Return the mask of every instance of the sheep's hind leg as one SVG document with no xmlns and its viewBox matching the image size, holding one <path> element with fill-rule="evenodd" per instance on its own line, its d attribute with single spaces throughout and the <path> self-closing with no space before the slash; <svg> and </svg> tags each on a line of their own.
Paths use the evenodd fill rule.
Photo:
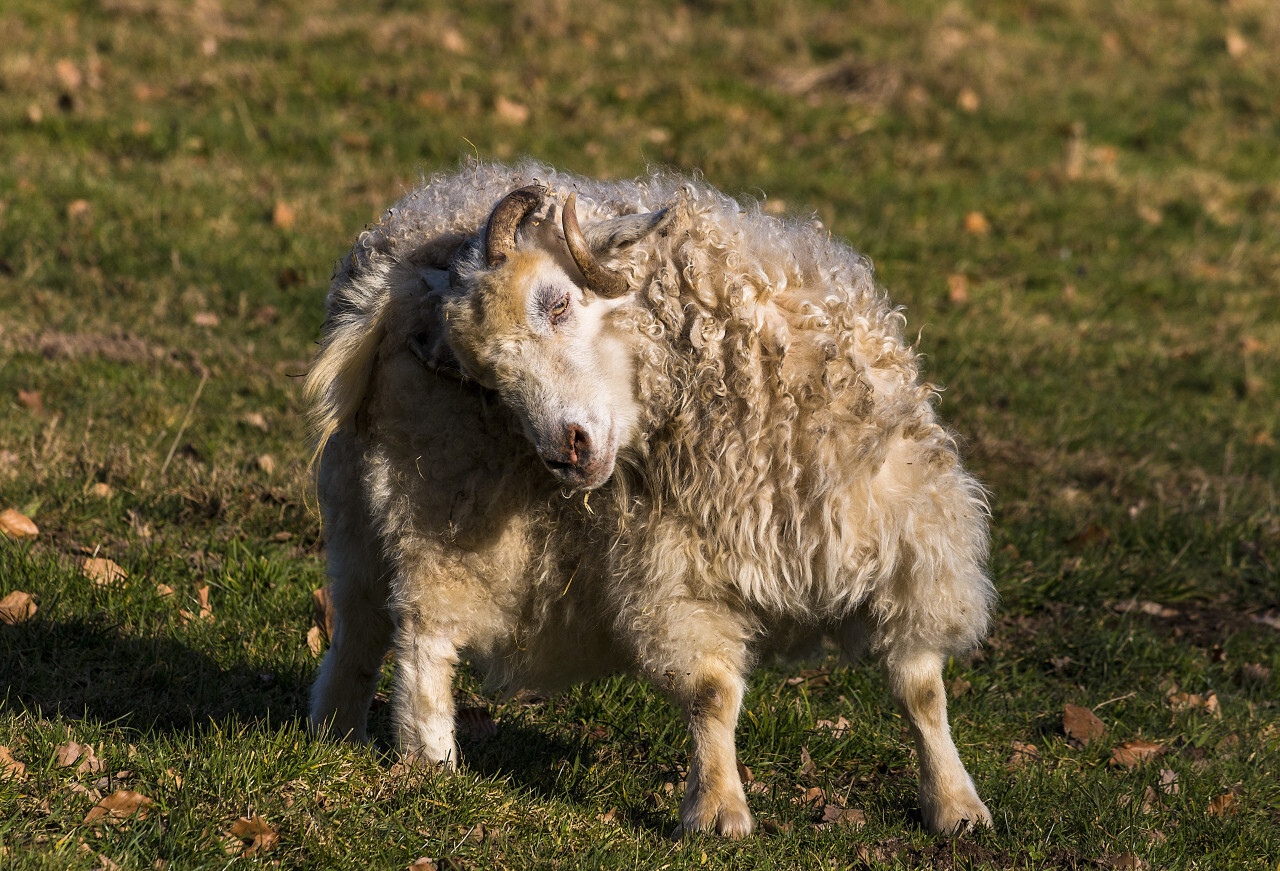
<svg viewBox="0 0 1280 871">
<path fill-rule="evenodd" d="M 361 742 L 367 741 L 367 722 L 369 707 L 380 677 L 382 661 L 391 640 L 392 625 L 385 606 L 385 584 L 355 582 L 350 575 L 337 574 L 329 590 L 334 613 L 331 645 L 324 659 L 312 690 L 310 716 L 312 728 Z"/>
<path fill-rule="evenodd" d="M 992 826 L 991 814 L 979 797 L 973 782 L 960 759 L 948 725 L 945 690 L 942 678 L 943 657 L 938 652 L 918 651 L 891 652 L 886 659 L 885 671 L 892 694 L 907 720 L 915 742 L 920 764 L 920 806 L 926 828 L 932 832 L 950 834 L 970 829 L 976 825 Z"/>
</svg>

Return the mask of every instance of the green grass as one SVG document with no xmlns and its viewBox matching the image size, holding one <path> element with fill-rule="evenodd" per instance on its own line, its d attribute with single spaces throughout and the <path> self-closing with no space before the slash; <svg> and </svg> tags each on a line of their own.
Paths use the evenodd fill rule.
<svg viewBox="0 0 1280 871">
<path fill-rule="evenodd" d="M 0 864 L 17 868 L 84 868 L 227 867 L 223 837 L 238 817 L 262 816 L 279 837 L 262 860 L 296 868 L 404 868 L 421 855 L 455 868 L 1109 867 L 1130 853 L 1151 868 L 1272 868 L 1280 851 L 1280 631 L 1256 619 L 1280 614 L 1280 402 L 1280 54 L 1280 8 L 1268 0 L 1103 3 L 1098 0 L 970 3 L 723 0 L 684 4 L 243 2 L 12 0 L 0 19 L 0 508 L 19 508 L 41 527 L 33 543 L 0 539 L 0 595 L 26 590 L 40 608 L 30 621 L 0 628 L 0 741 L 27 770 L 0 783 Z M 770 829 L 744 841 L 671 840 L 688 739 L 668 703 L 634 678 L 614 678 L 542 703 L 492 705 L 498 737 L 463 736 L 464 772 L 433 777 L 393 768 L 386 708 L 373 713 L 374 745 L 361 749 L 312 740 L 300 724 L 317 661 L 306 646 L 311 591 L 325 581 L 297 380 L 318 336 L 329 269 L 359 231 L 420 177 L 475 153 L 490 159 L 532 155 L 587 175 L 632 176 L 653 163 L 700 171 L 716 186 L 822 222 L 868 255 L 916 332 L 970 465 L 991 489 L 999 623 L 979 658 L 949 667 L 956 741 L 996 819 L 996 829 L 954 841 L 926 836 L 917 822 L 914 755 L 874 668 L 840 669 L 796 687 L 785 681 L 815 663 L 767 665 L 754 676 L 738 733 L 741 758 L 757 779 L 751 807 Z M 131 788 L 155 802 L 145 819 L 83 824 L 96 795 Z M 829 828 L 797 798 L 810 786 L 867 815 L 865 828 Z M 1081 750 L 1066 741 L 1063 704 L 1095 707 L 1108 734 Z M 93 744 L 105 770 L 80 774 L 53 761 L 67 740 Z M 78 568 L 92 554 L 111 558 L 130 574 L 121 587 L 99 589 Z M 1141 738 L 1165 752 L 1133 771 L 1109 764 L 1114 747 Z M 1217 694 L 1218 712 L 1175 709 L 1171 693 Z M 1014 742 L 1036 745 L 1039 757 L 1014 768 Z M 1165 617 L 1117 607 L 1129 600 L 1163 605 Z M 481 704 L 469 673 L 457 687 L 464 704 Z M 843 715 L 853 727 L 839 735 L 816 725 Z M 39 391 L 42 412 L 20 404 L 19 391 Z M 212 619 L 201 619 L 198 590 L 207 585 Z M 1227 794 L 1233 813 L 1208 813 Z"/>
</svg>

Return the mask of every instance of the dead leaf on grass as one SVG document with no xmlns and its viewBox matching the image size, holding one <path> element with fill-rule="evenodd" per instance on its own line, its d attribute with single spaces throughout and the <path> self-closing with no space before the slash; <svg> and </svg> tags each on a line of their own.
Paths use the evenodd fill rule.
<svg viewBox="0 0 1280 871">
<path fill-rule="evenodd" d="M 736 768 L 740 779 L 743 784 L 751 784 L 754 780 L 754 775 L 751 769 L 744 764 L 740 760 L 736 760 Z"/>
<path fill-rule="evenodd" d="M 128 573 L 111 559 L 99 557 L 85 557 L 81 565 L 81 573 L 100 588 L 115 588 L 121 586 L 128 577 Z"/>
<path fill-rule="evenodd" d="M 19 389 L 17 394 L 19 404 L 25 409 L 33 414 L 38 415 L 43 414 L 44 409 L 41 391 L 30 391 Z"/>
<path fill-rule="evenodd" d="M 801 794 L 795 799 L 795 803 L 803 805 L 814 806 L 825 805 L 826 797 L 825 791 L 821 787 L 815 786 L 806 789 L 797 785 L 797 789 L 803 790 Z"/>
<path fill-rule="evenodd" d="M 307 631 L 306 642 L 309 650 L 313 656 L 321 656 L 325 648 L 325 642 L 322 630 L 319 627 L 313 626 Z"/>
<path fill-rule="evenodd" d="M 529 108 L 522 104 L 502 96 L 496 99 L 494 108 L 496 116 L 501 122 L 513 125 L 521 125 L 528 121 L 530 114 Z"/>
<path fill-rule="evenodd" d="M 39 530 L 35 523 L 28 517 L 15 509 L 10 508 L 0 512 L 0 533 L 10 538 L 19 539 L 29 539 L 34 538 L 39 534 Z"/>
<path fill-rule="evenodd" d="M 983 237 L 989 234 L 990 230 L 990 224 L 987 218 L 981 212 L 975 211 L 971 211 L 965 215 L 963 223 L 965 232 L 975 236 Z"/>
<path fill-rule="evenodd" d="M 796 686 L 801 684 L 805 684 L 812 687 L 818 687 L 830 684 L 830 671 L 825 669 L 804 669 L 796 676 L 786 679 L 785 683 L 789 686 Z"/>
<path fill-rule="evenodd" d="M 1236 803 L 1236 796 L 1232 793 L 1227 793 L 1218 796 L 1210 800 L 1207 811 L 1209 816 L 1220 817 L 1230 816 L 1235 814 L 1237 810 Z"/>
<path fill-rule="evenodd" d="M 1151 616 L 1166 618 L 1178 617 L 1181 613 L 1175 609 L 1154 602 L 1131 599 L 1114 605 L 1114 610 L 1120 613 L 1128 613 L 1136 611 Z"/>
<path fill-rule="evenodd" d="M 1090 709 L 1067 703 L 1064 707 L 1063 728 L 1068 738 L 1075 746 L 1084 747 L 1105 735 L 1107 730 L 1106 725 Z"/>
<path fill-rule="evenodd" d="M 1195 694 L 1179 692 L 1169 694 L 1168 698 L 1171 708 L 1175 711 L 1186 711 L 1200 709 L 1219 719 L 1222 717 L 1218 696 L 1212 692 L 1205 697 Z"/>
<path fill-rule="evenodd" d="M 55 764 L 59 767 L 68 767 L 75 765 L 75 773 L 79 774 L 90 773 L 99 773 L 105 770 L 105 763 L 98 759 L 92 745 L 71 741 L 55 748 Z"/>
<path fill-rule="evenodd" d="M 829 731 L 838 736 L 842 735 L 851 729 L 851 725 L 845 717 L 839 716 L 837 720 L 833 721 L 825 719 L 819 720 L 814 724 L 817 729 Z"/>
<path fill-rule="evenodd" d="M 800 756 L 801 766 L 799 772 L 802 775 L 810 777 L 815 776 L 817 772 L 816 766 L 812 760 L 809 752 L 806 747 L 802 746 Z"/>
<path fill-rule="evenodd" d="M 1121 854 L 1109 855 L 1100 860 L 1104 867 L 1116 869 L 1125 869 L 1125 871 L 1145 871 L 1148 867 L 1147 863 L 1142 859 L 1134 854 L 1130 853 L 1123 853 Z"/>
<path fill-rule="evenodd" d="M 826 804 L 823 809 L 822 823 L 826 824 L 848 826 L 855 829 L 859 829 L 866 825 L 866 817 L 864 811 L 854 808 L 847 808 L 832 804 Z"/>
<path fill-rule="evenodd" d="M 136 815 L 143 817 L 154 804 L 151 799 L 137 792 L 129 790 L 117 790 L 99 801 L 88 813 L 84 819 L 85 824 L 102 819 L 113 820 L 124 819 Z"/>
<path fill-rule="evenodd" d="M 313 609 L 313 623 L 323 634 L 324 641 L 331 641 L 333 633 L 334 610 L 329 586 L 326 586 L 313 591 L 311 598 Z"/>
<path fill-rule="evenodd" d="M 1152 742 L 1140 739 L 1134 741 L 1126 742 L 1114 748 L 1110 761 L 1112 765 L 1132 770 L 1147 761 L 1165 752 L 1165 748 Z"/>
<path fill-rule="evenodd" d="M 1097 545 L 1106 545 L 1110 543 L 1112 536 L 1108 530 L 1096 524 L 1090 524 L 1085 530 L 1065 540 L 1067 546 L 1078 550 Z"/>
<path fill-rule="evenodd" d="M 1033 744 L 1014 741 L 1012 746 L 1014 751 L 1005 764 L 1006 769 L 1013 770 L 1034 762 L 1038 761 L 1040 756 L 1038 748 Z"/>
<path fill-rule="evenodd" d="M 230 828 L 224 837 L 224 844 L 227 854 L 233 856 L 254 856 L 272 849 L 277 844 L 279 837 L 278 832 L 273 828 L 258 814 L 251 818 L 240 817 Z"/>
<path fill-rule="evenodd" d="M 34 616 L 37 610 L 36 605 L 29 594 L 23 591 L 13 591 L 0 601 L 0 623 L 14 625 L 24 622 Z"/>
<path fill-rule="evenodd" d="M 1168 769 L 1162 769 L 1160 772 L 1160 781 L 1159 785 L 1160 791 L 1167 795 L 1176 795 L 1180 794 L 1180 787 L 1178 781 L 1178 775 L 1175 771 Z"/>
<path fill-rule="evenodd" d="M 173 596 L 175 592 L 172 587 L 162 583 L 156 585 L 156 594 L 163 598 L 167 598 Z"/>
<path fill-rule="evenodd" d="M 0 775 L 6 778 L 17 779 L 24 777 L 26 768 L 25 764 L 15 759 L 12 755 L 11 749 L 5 746 L 0 746 Z"/>
<path fill-rule="evenodd" d="M 1272 669 L 1259 663 L 1246 663 L 1241 666 L 1240 675 L 1243 682 L 1247 682 L 1266 683 L 1271 679 Z"/>
<path fill-rule="evenodd" d="M 284 201 L 277 201 L 273 207 L 272 216 L 272 222 L 273 226 L 279 229 L 290 229 L 296 223 L 296 212 L 293 206 Z"/>
<path fill-rule="evenodd" d="M 243 415 L 242 422 L 246 425 L 257 429 L 265 433 L 269 432 L 270 427 L 263 414 L 256 412 L 250 412 Z"/>
</svg>

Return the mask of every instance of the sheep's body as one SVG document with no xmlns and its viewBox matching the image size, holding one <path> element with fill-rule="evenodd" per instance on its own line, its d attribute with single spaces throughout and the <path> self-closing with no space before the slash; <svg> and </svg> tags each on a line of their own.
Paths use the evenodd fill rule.
<svg viewBox="0 0 1280 871">
<path fill-rule="evenodd" d="M 670 693 L 690 722 L 693 746 L 683 825 L 740 836 L 752 827 L 735 767 L 732 735 L 747 671 L 760 656 L 830 635 L 852 656 L 868 647 L 880 657 L 921 750 L 921 804 L 930 829 L 947 830 L 990 819 L 958 757 L 947 724 L 940 670 L 944 657 L 976 646 L 986 631 L 994 595 L 984 571 L 987 537 L 982 490 L 963 470 L 901 332 L 902 317 L 875 287 L 869 263 L 814 225 L 778 221 L 694 181 L 657 174 L 634 182 L 597 182 L 535 166 L 482 165 L 430 180 L 362 235 L 331 286 L 325 343 L 309 379 L 321 435 L 320 496 L 329 544 L 337 628 L 314 693 L 312 719 L 361 739 L 382 653 L 394 635 L 397 654 L 395 712 L 402 749 L 413 758 L 453 762 L 451 678 L 460 654 L 480 663 L 497 690 L 552 689 L 621 669 L 636 670 Z M 611 252 L 610 261 L 634 293 L 614 301 L 592 295 L 567 257 L 552 218 L 571 191 L 583 200 L 587 228 L 674 205 L 656 231 Z M 468 246 L 504 195 L 536 180 L 551 189 L 520 228 L 520 245 L 486 263 Z M 567 326 L 534 306 L 548 273 L 566 287 L 579 339 L 530 375 L 525 358 Z M 547 422 L 587 378 L 594 392 L 579 418 L 605 406 L 608 423 Z M 608 455 L 616 441 L 616 467 L 574 454 Z M 581 485 L 569 492 L 547 469 Z M 521 279 L 528 258 L 539 277 Z"/>
</svg>

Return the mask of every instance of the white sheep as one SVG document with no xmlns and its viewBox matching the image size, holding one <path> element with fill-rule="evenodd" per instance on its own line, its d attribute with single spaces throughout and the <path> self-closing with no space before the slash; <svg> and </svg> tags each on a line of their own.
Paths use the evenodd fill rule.
<svg viewBox="0 0 1280 871">
<path fill-rule="evenodd" d="M 771 218 L 692 179 L 657 173 L 632 181 L 603 183 L 529 163 L 514 167 L 480 163 L 428 180 L 362 235 L 333 278 L 323 345 L 306 382 L 318 435 L 318 477 L 336 612 L 333 641 L 313 690 L 314 725 L 365 741 L 367 712 L 389 644 L 396 652 L 394 710 L 400 748 L 409 759 L 456 765 L 452 679 L 461 655 L 482 667 L 496 691 L 551 690 L 623 669 L 637 672 L 668 693 L 689 723 L 692 755 L 680 818 L 684 829 L 743 837 L 753 825 L 737 770 L 733 735 L 748 673 L 757 660 L 831 636 L 851 658 L 867 651 L 879 657 L 918 747 L 922 817 L 930 831 L 949 832 L 992 821 L 957 753 L 948 725 L 942 671 L 946 657 L 974 648 L 985 635 L 996 595 L 984 569 L 988 545 L 984 491 L 962 468 L 951 436 L 936 420 L 932 388 L 919 380 L 916 353 L 902 338 L 903 317 L 874 284 L 871 265 L 816 224 Z"/>
</svg>

